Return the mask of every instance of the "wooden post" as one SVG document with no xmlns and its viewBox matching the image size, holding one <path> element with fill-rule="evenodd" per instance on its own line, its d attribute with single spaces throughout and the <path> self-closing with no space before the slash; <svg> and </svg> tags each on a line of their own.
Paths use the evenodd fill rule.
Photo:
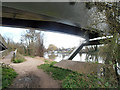
<svg viewBox="0 0 120 90">
<path fill-rule="evenodd" d="M 16 57 L 17 52 L 17 48 L 14 52 L 14 56 Z"/>
<path fill-rule="evenodd" d="M 13 56 L 12 61 L 14 61 L 16 56 L 17 50 L 17 48 L 14 52 L 13 50 Z"/>
</svg>

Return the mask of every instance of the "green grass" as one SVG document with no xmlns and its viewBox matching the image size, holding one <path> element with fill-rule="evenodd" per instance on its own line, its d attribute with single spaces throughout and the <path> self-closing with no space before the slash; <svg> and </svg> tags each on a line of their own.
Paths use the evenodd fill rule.
<svg viewBox="0 0 120 90">
<path fill-rule="evenodd" d="M 12 82 L 14 78 L 18 75 L 14 70 L 15 69 L 13 69 L 6 65 L 3 65 L 1 66 L 2 70 L 2 87 L 3 89 L 8 87 Z"/>
<path fill-rule="evenodd" d="M 63 69 L 53 66 L 54 63 L 50 63 L 52 64 L 43 64 L 37 67 L 42 69 L 49 74 L 53 73 L 52 74 L 52 77 L 55 79 L 59 80 L 63 80 L 65 77 L 71 73 L 72 73 L 72 71 L 65 69 Z"/>
<path fill-rule="evenodd" d="M 98 78 L 96 75 L 92 74 L 81 74 L 67 69 L 63 69 L 58 67 L 52 66 L 55 64 L 53 63 L 49 64 L 43 64 L 37 67 L 41 69 L 42 69 L 50 75 L 56 80 L 58 80 L 62 81 L 62 88 L 103 88 L 116 87 L 111 85 L 109 85 L 111 84 L 103 79 L 105 78 Z"/>
<path fill-rule="evenodd" d="M 51 62 L 45 59 L 45 61 L 44 59 L 45 64 L 50 64 Z"/>
<path fill-rule="evenodd" d="M 36 56 L 31 56 L 29 57 L 34 58 Z"/>
<path fill-rule="evenodd" d="M 22 59 L 16 59 L 12 62 L 15 63 L 20 63 L 25 61 Z"/>
<path fill-rule="evenodd" d="M 21 63 L 25 61 L 25 58 L 20 54 L 18 52 L 14 60 L 11 61 L 14 63 Z"/>
<path fill-rule="evenodd" d="M 47 64 L 53 65 L 57 63 L 56 61 L 52 61 L 48 60 L 45 59 L 44 61 L 46 65 Z"/>
<path fill-rule="evenodd" d="M 99 78 L 95 75 L 85 74 L 75 73 L 71 73 L 73 74 L 69 74 L 64 80 L 62 84 L 62 87 L 65 88 L 109 88 L 110 86 L 108 82 L 104 82 L 104 79 L 100 78 Z"/>
</svg>

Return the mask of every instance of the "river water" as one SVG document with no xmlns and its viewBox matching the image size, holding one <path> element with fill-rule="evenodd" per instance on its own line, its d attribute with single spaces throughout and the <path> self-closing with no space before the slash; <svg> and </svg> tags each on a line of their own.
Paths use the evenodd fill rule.
<svg viewBox="0 0 120 90">
<path fill-rule="evenodd" d="M 98 57 L 97 59 L 95 55 L 89 55 L 85 53 L 82 54 L 80 55 L 81 54 L 77 54 L 72 60 L 72 61 L 76 61 L 87 62 L 91 62 L 104 63 L 104 61 L 101 57 L 97 56 Z M 64 54 L 60 53 L 53 53 L 55 54 L 48 53 L 50 54 L 46 53 L 45 52 L 44 57 L 48 59 L 52 59 L 57 62 L 61 61 L 62 60 L 67 60 L 69 56 L 69 54 L 65 53 Z"/>
</svg>

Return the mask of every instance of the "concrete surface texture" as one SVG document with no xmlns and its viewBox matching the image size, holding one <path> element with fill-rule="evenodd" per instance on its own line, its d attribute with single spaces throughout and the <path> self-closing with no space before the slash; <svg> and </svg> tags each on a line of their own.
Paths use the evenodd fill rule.
<svg viewBox="0 0 120 90">
<path fill-rule="evenodd" d="M 68 69 L 79 72 L 80 73 L 100 73 L 100 70 L 103 66 L 103 64 L 99 64 L 86 62 L 75 61 L 69 60 L 63 60 L 58 63 L 53 66 L 57 66 L 63 68 Z"/>
</svg>

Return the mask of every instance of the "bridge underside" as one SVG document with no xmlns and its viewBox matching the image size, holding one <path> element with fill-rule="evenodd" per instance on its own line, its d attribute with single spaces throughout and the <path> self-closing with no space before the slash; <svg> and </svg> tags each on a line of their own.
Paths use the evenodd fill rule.
<svg viewBox="0 0 120 90">
<path fill-rule="evenodd" d="M 91 39 L 96 38 L 100 36 L 98 31 L 93 31 L 85 28 L 85 24 L 87 23 L 88 19 L 86 15 L 87 15 L 88 10 L 85 6 L 85 3 L 78 3 L 74 5 L 72 5 L 68 2 L 64 3 L 27 3 L 16 3 L 18 2 L 11 3 L 7 2 L 9 3 L 3 3 L 2 10 L 2 26 L 16 27 L 21 28 L 32 28 L 36 30 L 40 30 L 49 31 L 60 32 L 75 35 L 79 36 L 86 39 L 88 41 Z M 91 41 L 85 45 L 96 45 L 100 44 L 98 39 L 93 41 Z M 84 45 L 80 45 L 72 55 L 70 59 L 72 59 L 79 51 Z M 49 8 L 46 8 L 47 7 Z"/>
<path fill-rule="evenodd" d="M 99 36 L 99 33 L 96 32 L 92 32 L 89 30 L 77 27 L 69 25 L 56 22 L 50 21 L 42 21 L 28 20 L 20 19 L 10 18 L 2 17 L 2 25 L 5 26 L 13 27 L 24 28 L 33 28 L 37 30 L 52 31 L 66 33 L 79 36 L 81 37 L 90 39 L 95 38 Z"/>
<path fill-rule="evenodd" d="M 49 3 L 48 1 L 47 3 L 41 2 L 31 3 L 29 2 L 3 2 L 2 5 L 2 25 L 5 26 L 15 27 L 24 28 L 33 28 L 39 30 L 44 30 L 60 32 L 66 33 L 79 36 L 84 38 L 89 39 L 95 38 L 100 36 L 97 30 L 93 31 L 87 29 L 86 26 L 87 21 L 88 23 L 88 17 L 90 16 L 87 16 L 88 9 L 86 8 L 86 4 L 81 2 L 82 3 L 76 3 L 75 5 L 71 5 L 71 3 L 70 2 L 66 2 L 62 3 L 56 2 Z"/>
</svg>

